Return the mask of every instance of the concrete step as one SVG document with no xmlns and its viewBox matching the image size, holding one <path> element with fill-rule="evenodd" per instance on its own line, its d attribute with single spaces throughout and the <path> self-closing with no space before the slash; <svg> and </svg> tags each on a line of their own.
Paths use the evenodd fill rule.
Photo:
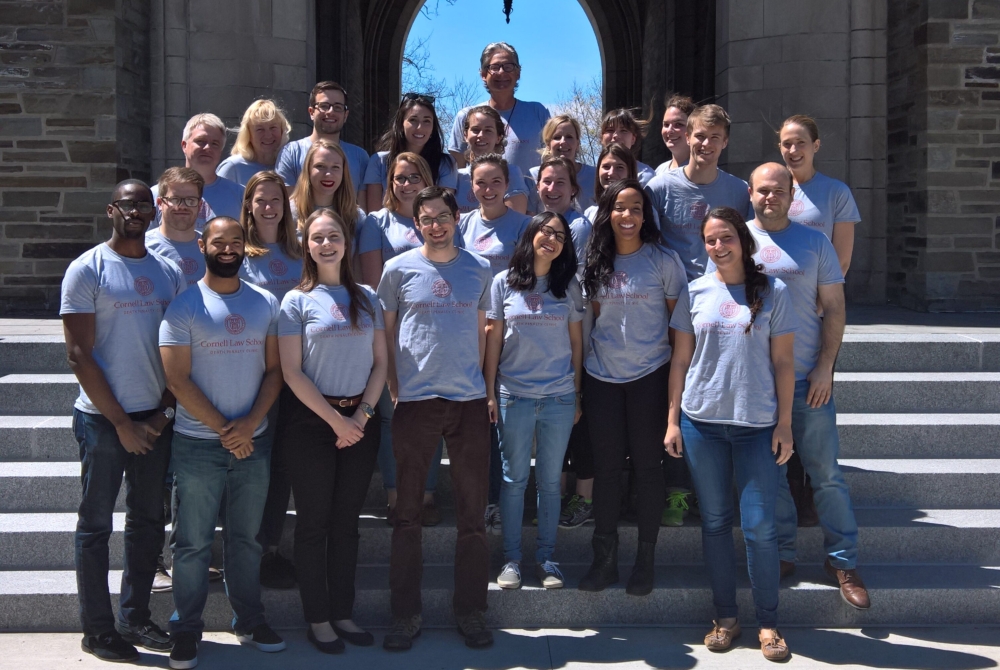
<svg viewBox="0 0 1000 670">
<path fill-rule="evenodd" d="M 75 376 L 71 374 L 27 374 L 17 373 L 0 377 L 0 405 L 5 415 L 72 415 L 74 401 L 79 396 L 79 387 Z"/>
<path fill-rule="evenodd" d="M 0 374 L 23 373 L 70 373 L 63 335 L 14 335 L 0 337 Z"/>
<path fill-rule="evenodd" d="M 940 566 L 872 566 L 862 572 L 872 597 L 873 607 L 864 613 L 846 605 L 819 565 L 801 565 L 797 573 L 783 584 L 779 596 L 779 621 L 797 625 L 820 626 L 916 625 L 945 622 L 952 624 L 992 624 L 1000 622 L 1000 568 L 989 566 L 953 566 L 943 571 Z M 575 588 L 586 567 L 567 566 L 567 588 L 549 591 L 537 587 L 532 566 L 525 566 L 525 588 L 506 592 L 489 583 L 487 621 L 491 626 L 508 628 L 597 626 L 602 625 L 684 625 L 713 619 L 714 609 L 707 577 L 702 566 L 674 566 L 657 570 L 655 590 L 647 597 L 628 596 L 623 588 L 631 566 L 621 565 L 622 582 L 598 594 L 582 592 Z M 75 575 L 72 571 L 0 572 L 0 631 L 79 631 Z M 358 571 L 354 620 L 363 626 L 387 626 L 390 622 L 388 571 L 386 567 L 361 567 Z M 422 614 L 425 627 L 453 627 L 452 604 L 453 568 L 425 564 L 422 586 Z M 263 599 L 270 624 L 277 629 L 304 627 L 298 591 L 264 590 Z M 208 630 L 229 630 L 232 614 L 221 584 L 210 586 L 204 617 Z M 738 601 L 745 626 L 753 621 L 753 610 L 745 564 L 737 566 Z M 174 609 L 170 594 L 152 594 L 152 619 L 164 624 Z M 121 574 L 114 570 L 108 575 L 112 593 L 117 593 Z"/>
<path fill-rule="evenodd" d="M 1000 372 L 1000 334 L 934 334 L 930 333 L 908 334 L 875 333 L 871 334 L 845 334 L 837 361 L 837 372 Z"/>
<path fill-rule="evenodd" d="M 7 461 L 79 461 L 79 446 L 72 433 L 72 417 L 68 415 L 62 416 L 0 416 L 0 460 Z"/>
<path fill-rule="evenodd" d="M 834 395 L 838 411 L 849 413 L 1000 413 L 1000 372 L 980 372 L 858 373 L 835 374 Z"/>
<path fill-rule="evenodd" d="M 1000 509 L 899 509 L 861 508 L 856 511 L 859 527 L 859 549 L 863 565 L 924 563 L 1000 564 Z M 75 513 L 0 513 L 0 570 L 71 570 L 74 565 L 74 534 L 77 517 Z M 659 534 L 656 560 L 659 565 L 699 564 L 703 561 L 699 519 L 691 516 L 682 527 L 663 527 Z M 392 530 L 383 519 L 367 514 L 361 519 L 360 565 L 388 565 Z M 423 529 L 424 560 L 429 564 L 447 565 L 453 563 L 456 537 L 453 513 L 446 511 L 441 526 Z M 593 523 L 578 528 L 558 530 L 555 560 L 566 566 L 590 561 Z M 825 559 L 822 528 L 800 528 L 797 540 L 799 562 L 820 563 Z M 121 569 L 125 514 L 116 512 L 109 550 L 112 569 Z M 619 528 L 621 561 L 633 562 L 638 539 L 635 523 L 623 522 Z M 523 556 L 530 560 L 535 554 L 537 530 L 526 517 L 521 527 Z M 281 553 L 291 558 L 296 517 L 290 513 L 285 524 Z M 498 568 L 503 562 L 502 538 L 498 535 L 488 535 L 492 564 Z M 737 554 L 742 557 L 745 552 L 741 530 L 735 530 Z M 221 558 L 221 540 L 218 532 L 213 555 Z"/>
</svg>

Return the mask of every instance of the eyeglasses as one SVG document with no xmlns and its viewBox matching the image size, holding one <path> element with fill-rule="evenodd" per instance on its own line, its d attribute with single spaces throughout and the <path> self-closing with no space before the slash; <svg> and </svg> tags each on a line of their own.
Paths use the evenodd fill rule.
<svg viewBox="0 0 1000 670">
<path fill-rule="evenodd" d="M 201 198 L 197 197 L 166 197 L 160 196 L 162 201 L 173 207 L 177 207 L 181 205 L 191 208 L 197 207 L 200 204 Z"/>
<path fill-rule="evenodd" d="M 418 173 L 412 173 L 408 175 L 397 174 L 393 178 L 393 182 L 398 185 L 404 185 L 408 183 L 415 184 L 422 182 L 424 178 Z"/>
<path fill-rule="evenodd" d="M 555 239 L 561 244 L 565 244 L 567 238 L 565 233 L 556 230 L 544 223 L 539 229 L 540 232 L 547 237 Z"/>
<path fill-rule="evenodd" d="M 331 111 L 338 113 L 344 113 L 349 109 L 346 105 L 338 103 L 331 104 L 331 103 L 322 102 L 315 104 L 313 108 L 323 113 L 327 113 Z"/>
<path fill-rule="evenodd" d="M 129 199 L 121 199 L 110 203 L 115 207 L 123 214 L 133 211 L 137 211 L 142 214 L 151 214 L 154 210 L 153 202 L 145 201 L 137 201 Z"/>
<path fill-rule="evenodd" d="M 428 217 L 422 217 L 418 219 L 419 225 L 426 227 L 432 226 L 436 222 L 439 226 L 443 226 L 453 222 L 454 218 L 453 214 L 449 212 L 445 212 L 434 218 Z"/>
<path fill-rule="evenodd" d="M 407 92 L 402 97 L 400 104 L 413 101 L 432 106 L 435 102 L 435 97 L 423 94 L 419 94 L 414 92 Z"/>
<path fill-rule="evenodd" d="M 501 72 L 510 73 L 520 68 L 518 64 L 510 62 L 506 62 L 504 63 L 492 63 L 487 66 L 487 70 L 492 74 L 496 74 Z"/>
</svg>

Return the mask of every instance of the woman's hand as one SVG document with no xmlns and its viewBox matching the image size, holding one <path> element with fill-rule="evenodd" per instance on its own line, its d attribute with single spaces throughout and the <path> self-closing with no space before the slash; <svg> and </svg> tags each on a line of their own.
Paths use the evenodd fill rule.
<svg viewBox="0 0 1000 670">
<path fill-rule="evenodd" d="M 343 448 L 357 443 L 364 436 L 364 428 L 360 425 L 352 418 L 345 417 L 335 411 L 335 419 L 328 424 L 334 431 L 337 437 L 336 448 Z"/>
<path fill-rule="evenodd" d="M 793 438 L 790 424 L 784 424 L 778 423 L 774 430 L 772 440 L 772 453 L 777 454 L 776 463 L 780 466 L 785 464 L 790 458 L 793 453 Z"/>
<path fill-rule="evenodd" d="M 487 403 L 489 419 L 492 424 L 497 424 L 499 416 L 498 403 L 495 395 L 491 393 L 492 394 L 488 394 L 488 403 Z"/>
<path fill-rule="evenodd" d="M 582 417 L 583 410 L 582 405 L 582 394 L 578 393 L 576 395 L 576 406 L 573 425 L 576 425 Z"/>
<path fill-rule="evenodd" d="M 682 458 L 683 450 L 682 438 L 680 426 L 672 424 L 668 426 L 664 440 L 665 450 L 671 457 L 678 458 Z"/>
</svg>

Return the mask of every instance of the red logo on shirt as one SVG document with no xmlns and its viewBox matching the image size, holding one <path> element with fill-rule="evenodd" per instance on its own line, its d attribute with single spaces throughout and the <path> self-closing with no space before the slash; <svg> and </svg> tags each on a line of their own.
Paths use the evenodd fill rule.
<svg viewBox="0 0 1000 670">
<path fill-rule="evenodd" d="M 409 242 L 413 244 L 420 244 L 420 241 L 418 237 L 416 232 L 412 229 L 407 229 L 404 238 Z"/>
<path fill-rule="evenodd" d="M 611 276 L 609 280 L 609 288 L 614 289 L 621 289 L 628 283 L 628 274 L 624 271 L 615 271 Z"/>
<path fill-rule="evenodd" d="M 765 263 L 776 263 L 781 257 L 782 252 L 780 248 L 770 244 L 769 246 L 762 248 L 760 252 L 760 258 Z"/>
<path fill-rule="evenodd" d="M 525 297 L 525 302 L 528 308 L 533 312 L 537 312 L 541 310 L 543 303 L 543 297 L 537 293 L 531 293 Z"/>
<path fill-rule="evenodd" d="M 730 319 L 737 315 L 741 310 L 740 306 L 734 300 L 728 300 L 719 305 L 719 313 L 723 318 Z"/>
<path fill-rule="evenodd" d="M 689 208 L 690 215 L 692 219 L 701 220 L 706 216 L 709 210 L 708 202 L 700 201 L 691 204 Z"/>
<path fill-rule="evenodd" d="M 330 312 L 331 316 L 337 320 L 342 321 L 346 320 L 343 312 L 338 304 L 333 303 L 330 308 Z"/>
<path fill-rule="evenodd" d="M 269 264 L 269 268 L 272 274 L 278 276 L 282 276 L 286 274 L 288 270 L 287 266 L 284 262 L 279 259 L 273 259 Z"/>
<path fill-rule="evenodd" d="M 191 258 L 185 257 L 181 259 L 180 266 L 182 270 L 185 275 L 191 275 L 195 274 L 198 270 L 198 262 Z"/>
<path fill-rule="evenodd" d="M 154 291 L 154 283 L 147 277 L 141 276 L 134 279 L 134 290 L 142 296 L 148 296 Z"/>
<path fill-rule="evenodd" d="M 234 335 L 242 333 L 246 325 L 245 319 L 241 316 L 237 314 L 229 314 L 225 320 L 225 326 L 228 332 Z"/>
<path fill-rule="evenodd" d="M 436 297 L 443 298 L 448 297 L 452 292 L 452 286 L 447 280 L 439 279 L 432 284 L 432 292 Z"/>
<path fill-rule="evenodd" d="M 805 208 L 803 201 L 799 200 L 794 200 L 791 204 L 788 214 L 791 216 L 799 215 Z"/>
<path fill-rule="evenodd" d="M 474 248 L 478 251 L 483 251 L 487 249 L 492 246 L 492 240 L 490 236 L 486 235 L 475 240 L 474 244 Z"/>
</svg>

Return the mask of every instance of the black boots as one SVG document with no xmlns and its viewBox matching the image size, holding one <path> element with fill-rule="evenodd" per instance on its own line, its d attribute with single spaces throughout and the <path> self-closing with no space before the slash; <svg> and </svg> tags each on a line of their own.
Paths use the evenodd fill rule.
<svg viewBox="0 0 1000 670">
<path fill-rule="evenodd" d="M 579 590 L 593 592 L 601 591 L 610 585 L 617 583 L 619 579 L 618 566 L 618 533 L 604 534 L 599 534 L 595 532 L 592 539 L 592 545 L 594 553 L 593 563 L 588 571 L 579 584 Z"/>
<path fill-rule="evenodd" d="M 654 564 L 655 542 L 645 542 L 639 541 L 634 567 L 626 587 L 626 593 L 630 595 L 643 596 L 648 595 L 652 591 L 654 583 Z"/>
</svg>

